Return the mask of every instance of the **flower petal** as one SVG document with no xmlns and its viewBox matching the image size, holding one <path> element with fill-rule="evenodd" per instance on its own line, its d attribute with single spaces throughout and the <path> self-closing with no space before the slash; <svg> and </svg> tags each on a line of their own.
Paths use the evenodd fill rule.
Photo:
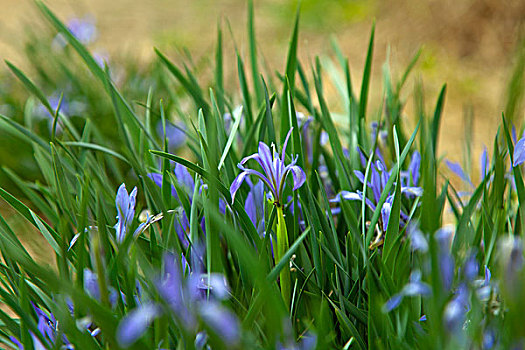
<svg viewBox="0 0 525 350">
<path fill-rule="evenodd" d="M 191 176 L 186 167 L 182 165 L 177 163 L 175 166 L 174 170 L 175 176 L 178 182 L 182 184 L 188 192 L 189 195 L 192 196 L 195 185 L 193 177 Z"/>
<path fill-rule="evenodd" d="M 161 311 L 159 307 L 155 304 L 143 304 L 126 315 L 121 321 L 117 330 L 117 339 L 120 346 L 127 347 L 131 345 L 144 334 L 147 329 L 153 320 L 160 315 Z"/>
<path fill-rule="evenodd" d="M 513 167 L 515 167 L 525 162 L 525 137 L 524 137 L 517 142 L 514 149 L 513 158 Z"/>
<path fill-rule="evenodd" d="M 487 153 L 487 149 L 488 148 L 484 147 L 481 157 L 480 161 L 481 167 L 480 165 L 481 175 L 481 180 L 483 180 L 487 174 L 488 169 L 487 166 L 489 163 L 489 161 Z"/>
<path fill-rule="evenodd" d="M 302 168 L 298 166 L 294 165 L 295 166 L 292 166 L 290 170 L 291 170 L 293 176 L 294 184 L 293 190 L 295 191 L 296 190 L 302 186 L 306 180 L 306 175 Z"/>
<path fill-rule="evenodd" d="M 420 153 L 416 150 L 412 155 L 409 167 L 409 169 L 412 179 L 412 183 L 410 183 L 414 186 L 417 186 L 419 181 L 419 173 L 420 169 L 421 157 Z"/>
<path fill-rule="evenodd" d="M 243 171 L 236 177 L 232 183 L 230 188 L 230 192 L 232 197 L 232 203 L 234 203 L 236 193 L 242 184 L 245 178 L 248 174 L 246 171 Z"/>
<path fill-rule="evenodd" d="M 401 188 L 401 192 L 404 194 L 408 194 L 413 195 L 418 197 L 422 196 L 423 192 L 423 189 L 420 187 L 413 187 L 407 186 L 409 187 L 403 187 Z"/>
<path fill-rule="evenodd" d="M 202 303 L 199 310 L 202 318 L 214 331 L 217 335 L 221 337 L 225 344 L 232 346 L 238 342 L 240 334 L 240 329 L 239 322 L 236 316 L 228 310 L 219 304 L 214 302 Z"/>
<path fill-rule="evenodd" d="M 474 186 L 473 185 L 468 175 L 469 174 L 466 174 L 462 168 L 459 164 L 459 163 L 452 162 L 448 160 L 446 160 L 446 163 L 448 167 L 451 171 L 457 175 L 464 181 L 468 183 L 472 186 Z"/>
<path fill-rule="evenodd" d="M 162 188 L 163 176 L 162 174 L 156 173 L 150 173 L 146 175 L 150 178 L 150 179 L 154 181 L 154 182 L 158 187 Z M 173 197 L 178 198 L 175 187 L 172 184 L 171 186 L 171 193 Z"/>
<path fill-rule="evenodd" d="M 390 312 L 391 311 L 399 306 L 403 298 L 403 294 L 399 293 L 393 296 L 387 301 L 383 307 L 383 312 L 386 313 Z"/>
<path fill-rule="evenodd" d="M 281 158 L 282 160 L 283 163 L 285 159 L 286 149 L 288 142 L 292 134 L 293 127 L 291 127 L 287 134 L 285 141 L 283 145 Z"/>
</svg>

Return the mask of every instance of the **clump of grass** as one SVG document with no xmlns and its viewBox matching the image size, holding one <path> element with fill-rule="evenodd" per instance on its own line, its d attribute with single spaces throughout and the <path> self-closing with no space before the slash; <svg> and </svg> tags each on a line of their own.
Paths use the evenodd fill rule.
<svg viewBox="0 0 525 350">
<path fill-rule="evenodd" d="M 249 5 L 249 65 L 237 54 L 239 95 L 224 87 L 222 30 L 219 26 L 214 66 L 215 79 L 209 88 L 201 85 L 189 65 L 179 66 L 157 49 L 162 74 L 151 74 L 135 104 L 118 88 L 111 66 L 99 64 L 74 31 L 68 29 L 42 2 L 36 4 L 66 46 L 80 58 L 90 75 L 69 68 L 69 61 L 56 61 L 82 97 L 85 91 L 96 91 L 101 100 L 89 100 L 83 117 L 72 120 L 64 109 L 65 93 L 53 104 L 38 85 L 12 63 L 7 65 L 50 119 L 49 129 L 37 128 L 31 102 L 25 110 L 23 121 L 0 116 L 0 128 L 29 146 L 41 176 L 33 182 L 30 175 L 3 169 L 25 197 L 23 202 L 1 187 L 0 196 L 45 238 L 57 265 L 38 263 L 25 249 L 12 227 L 0 217 L 0 298 L 12 314 L 0 309 L 0 336 L 8 345 L 21 348 L 135 349 L 336 348 L 509 348 L 521 345 L 525 336 L 519 321 L 523 309 L 523 247 L 525 191 L 521 166 L 525 159 L 525 138 L 518 138 L 504 116 L 490 156 L 484 154 L 481 181 L 475 186 L 466 172 L 453 162 L 448 164 L 473 190 L 463 196 L 447 181 L 438 180 L 438 135 L 447 87 L 437 97 L 434 110 L 426 113 L 421 91 L 416 91 L 416 128 L 409 130 L 402 115 L 404 103 L 399 96 L 419 55 L 415 56 L 399 81 L 393 81 L 388 64 L 384 65 L 384 101 L 378 120 L 371 121 L 367 107 L 374 42 L 373 27 L 362 79 L 358 87 L 350 79 L 349 63 L 334 43 L 336 60 L 316 60 L 309 67 L 298 61 L 299 14 L 294 22 L 285 69 L 274 77 L 259 70 L 253 10 Z M 326 83 L 337 87 L 344 110 L 338 114 L 331 112 L 324 96 Z M 110 106 L 102 122 L 94 112 L 100 102 Z M 443 226 L 443 214 L 451 209 L 456 225 Z M 174 80 L 167 85 L 164 75 Z"/>
</svg>

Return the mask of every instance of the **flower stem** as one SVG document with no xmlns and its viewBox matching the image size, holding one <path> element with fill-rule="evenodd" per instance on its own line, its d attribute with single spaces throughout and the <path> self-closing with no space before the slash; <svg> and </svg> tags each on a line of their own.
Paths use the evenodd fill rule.
<svg viewBox="0 0 525 350">
<path fill-rule="evenodd" d="M 282 206 L 277 206 L 277 251 L 275 256 L 275 260 L 276 264 L 280 261 L 285 254 L 289 247 L 288 237 L 284 215 Z M 285 266 L 280 273 L 280 279 L 281 293 L 285 304 L 288 310 L 290 307 L 291 290 L 290 273 L 289 266 Z"/>
</svg>

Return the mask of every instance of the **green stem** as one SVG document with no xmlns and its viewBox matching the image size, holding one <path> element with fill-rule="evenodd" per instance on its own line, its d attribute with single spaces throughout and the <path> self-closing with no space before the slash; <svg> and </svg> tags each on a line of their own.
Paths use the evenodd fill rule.
<svg viewBox="0 0 525 350">
<path fill-rule="evenodd" d="M 289 244 L 285 220 L 282 206 L 277 206 L 277 231 L 276 229 L 277 236 L 277 247 L 275 256 L 275 260 L 276 264 L 280 261 L 289 248 Z M 280 279 L 281 293 L 285 304 L 288 310 L 290 309 L 291 291 L 290 271 L 288 266 L 285 266 L 280 273 Z"/>
</svg>

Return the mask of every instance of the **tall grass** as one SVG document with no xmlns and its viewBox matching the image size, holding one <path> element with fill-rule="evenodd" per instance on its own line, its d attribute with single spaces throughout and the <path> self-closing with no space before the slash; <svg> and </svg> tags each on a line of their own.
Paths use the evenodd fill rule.
<svg viewBox="0 0 525 350">
<path fill-rule="evenodd" d="M 8 68 L 31 95 L 18 120 L 0 115 L 0 129 L 31 149 L 33 166 L 39 175 L 2 170 L 18 188 L 0 188 L 0 196 L 44 238 L 57 264 L 35 261 L 6 220 L 0 216 L 0 298 L 6 307 L 0 310 L 0 337 L 8 346 L 30 349 L 144 349 L 263 348 L 298 349 L 521 348 L 525 335 L 520 318 L 525 309 L 521 295 L 524 290 L 522 235 L 525 227 L 523 170 L 524 144 L 509 122 L 520 120 L 514 105 L 513 118 L 504 117 L 490 153 L 483 159 L 481 182 L 472 184 L 469 174 L 453 163 L 448 164 L 472 191 L 460 194 L 438 171 L 444 161 L 437 152 L 446 85 L 435 99 L 435 109 L 426 112 L 421 88 L 416 88 L 414 123 L 406 123 L 401 94 L 418 59 L 417 53 L 398 81 L 393 80 L 388 63 L 383 66 L 383 92 L 378 121 L 372 118 L 368 104 L 375 32 L 372 26 L 362 81 L 351 81 L 349 62 L 334 42 L 335 60 L 298 61 L 299 11 L 293 25 L 285 68 L 274 76 L 261 72 L 251 0 L 248 7 L 248 57 L 236 55 L 240 95 L 224 86 L 223 29 L 218 27 L 213 83 L 204 86 L 190 63 L 176 63 L 157 49 L 159 68 L 138 77 L 141 88 L 132 92 L 119 90 L 113 65 L 97 61 L 77 35 L 40 1 L 37 6 L 65 45 L 49 72 L 66 76 L 77 97 L 85 99 L 86 109 L 75 118 L 64 108 L 69 96 L 59 93 L 55 104 L 32 78 L 8 61 Z M 331 113 L 325 96 L 327 83 L 336 87 L 344 111 Z M 55 77 L 37 64 L 39 79 L 47 75 L 51 87 Z M 47 113 L 48 127 L 38 125 L 37 113 Z M 456 224 L 443 226 L 445 212 L 450 211 Z M 276 175 L 289 163 L 290 177 Z M 82 66 L 65 57 L 81 58 Z M 261 159 L 274 158 L 270 166 Z"/>
</svg>

